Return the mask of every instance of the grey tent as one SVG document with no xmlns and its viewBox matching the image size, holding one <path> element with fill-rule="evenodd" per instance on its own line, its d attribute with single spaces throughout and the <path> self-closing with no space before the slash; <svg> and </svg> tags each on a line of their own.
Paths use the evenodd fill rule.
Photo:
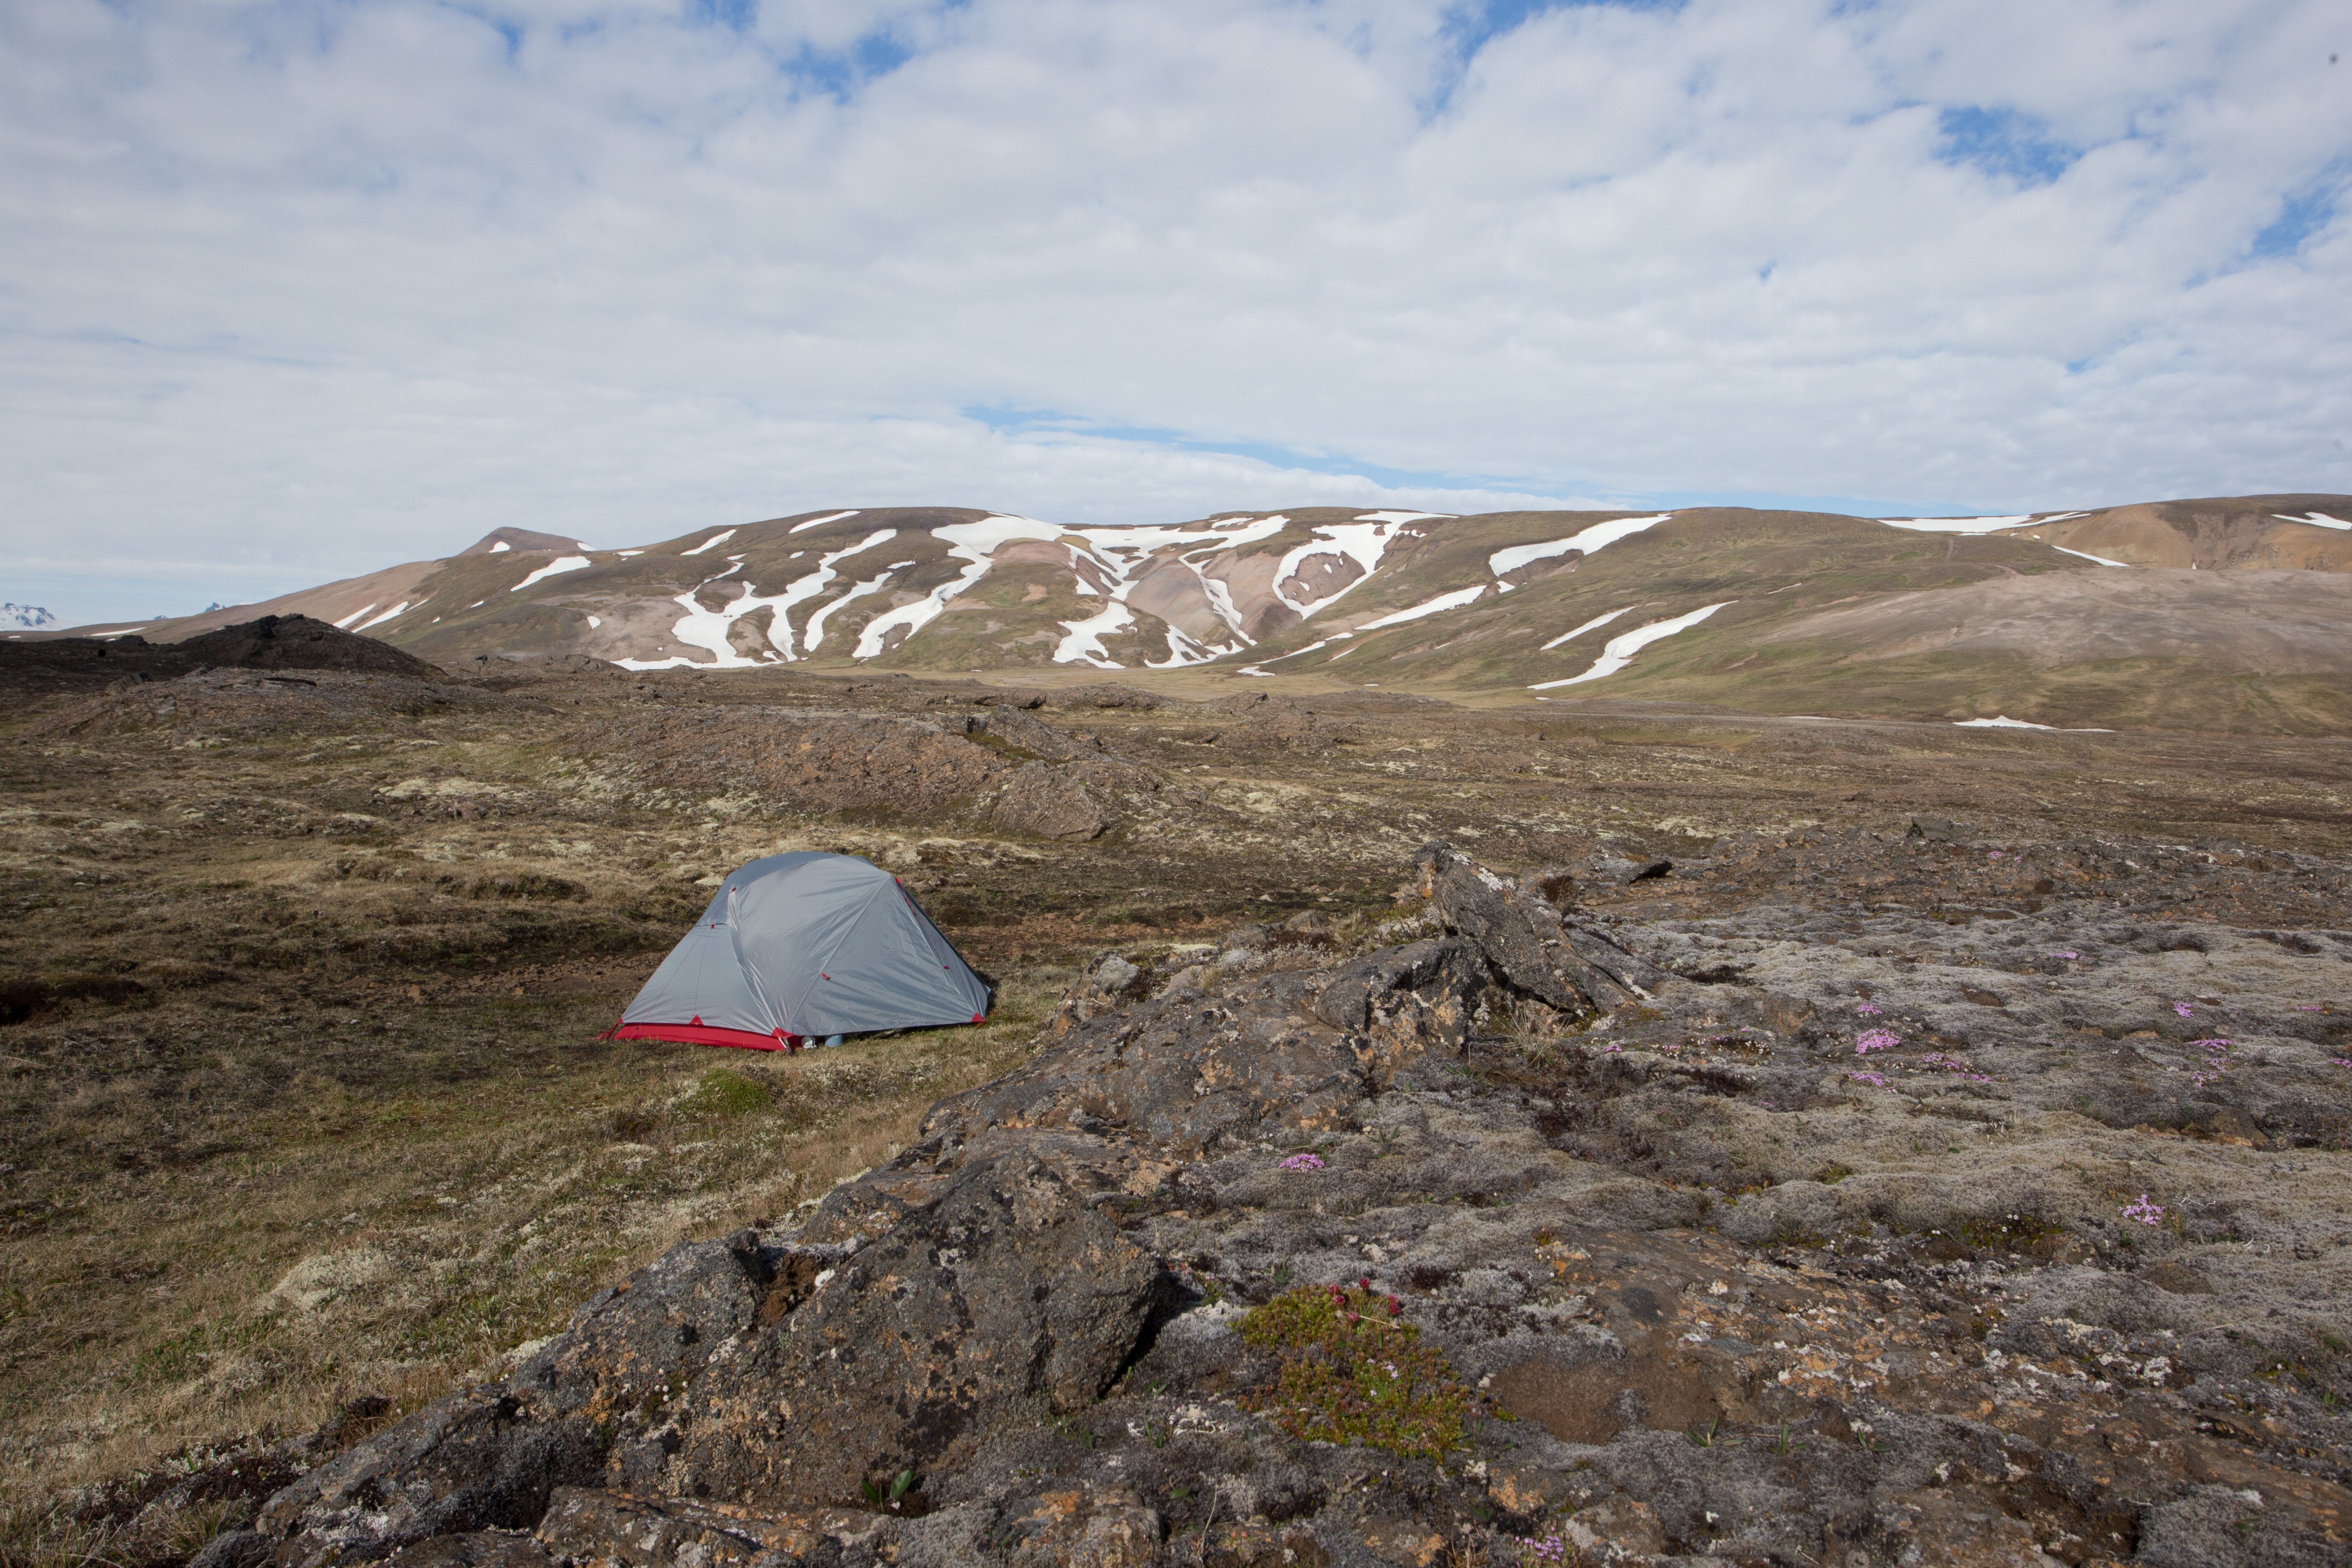
<svg viewBox="0 0 2352 1568">
<path fill-rule="evenodd" d="M 634 999 L 610 1037 L 768 1049 L 793 1048 L 805 1037 L 919 1026 L 981 1023 L 988 1006 L 988 990 L 894 877 L 861 858 L 818 852 L 796 852 L 753 860 L 729 876 L 695 927 L 678 942 Z"/>
</svg>

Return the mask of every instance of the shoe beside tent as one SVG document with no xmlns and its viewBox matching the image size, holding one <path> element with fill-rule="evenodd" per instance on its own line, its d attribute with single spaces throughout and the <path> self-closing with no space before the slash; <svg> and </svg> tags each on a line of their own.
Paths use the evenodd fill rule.
<svg viewBox="0 0 2352 1568">
<path fill-rule="evenodd" d="M 818 852 L 797 852 L 754 860 L 727 877 L 703 916 L 670 952 L 629 1005 L 611 1037 L 764 1049 L 794 1048 L 804 1038 L 920 1026 L 982 1023 L 988 1008 L 988 991 L 895 877 L 860 858 Z"/>
</svg>

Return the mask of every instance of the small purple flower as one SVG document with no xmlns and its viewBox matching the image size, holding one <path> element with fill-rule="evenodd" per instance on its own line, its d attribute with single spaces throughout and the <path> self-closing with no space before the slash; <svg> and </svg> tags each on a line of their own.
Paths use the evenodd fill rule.
<svg viewBox="0 0 2352 1568">
<path fill-rule="evenodd" d="M 1997 850 L 1990 851 L 1990 859 L 1998 860 L 2003 858 L 2003 852 Z"/>
<path fill-rule="evenodd" d="M 2123 1206 L 2120 1212 L 2123 1217 L 2135 1220 L 2147 1226 L 2155 1226 L 2161 1223 L 2165 1211 L 2163 1207 L 2153 1204 L 2147 1194 L 2143 1194 L 2136 1202 Z"/>
<path fill-rule="evenodd" d="M 2322 1012 L 2326 1009 L 2323 1005 L 2294 1005 L 2294 1010 L 2311 1012 Z"/>
<path fill-rule="evenodd" d="M 2202 1047 L 2212 1053 L 2225 1053 L 2232 1049 L 2232 1042 L 2226 1038 L 2213 1037 L 2190 1042 L 2193 1046 Z"/>
<path fill-rule="evenodd" d="M 1868 1001 L 1863 1001 L 1857 1005 L 1856 1010 L 1859 1015 L 1874 1016 L 1881 1015 L 1883 1010 L 1874 1004 Z"/>
<path fill-rule="evenodd" d="M 1885 1075 L 1874 1071 L 1853 1071 L 1847 1075 L 1849 1079 L 1885 1089 L 1888 1081 Z"/>
<path fill-rule="evenodd" d="M 1866 1055 L 1872 1052 L 1894 1047 L 1901 1043 L 1901 1037 L 1891 1030 L 1880 1028 L 1864 1032 L 1857 1039 L 1856 1055 Z"/>
<path fill-rule="evenodd" d="M 2334 1058 L 2329 1059 L 2333 1065 L 2352 1068 L 2352 1058 Z"/>
<path fill-rule="evenodd" d="M 1310 1152 L 1301 1152 L 1290 1156 L 1280 1162 L 1278 1168 L 1288 1171 L 1307 1172 L 1326 1169 L 1326 1163 L 1319 1155 Z"/>
<path fill-rule="evenodd" d="M 2193 1013 L 2193 1008 L 2189 1003 L 2177 1001 L 2170 1005 L 2177 1016 L 2185 1018 L 2191 1016 Z"/>
<path fill-rule="evenodd" d="M 2071 961 L 2080 960 L 2080 953 L 2070 951 L 2053 951 L 2047 954 L 2049 958 Z"/>
</svg>

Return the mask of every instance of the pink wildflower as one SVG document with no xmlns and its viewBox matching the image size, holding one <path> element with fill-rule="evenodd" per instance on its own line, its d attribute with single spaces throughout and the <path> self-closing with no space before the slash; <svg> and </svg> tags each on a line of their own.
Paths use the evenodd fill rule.
<svg viewBox="0 0 2352 1568">
<path fill-rule="evenodd" d="M 1901 1037 L 1891 1030 L 1881 1028 L 1864 1032 L 1857 1039 L 1856 1055 L 1866 1055 L 1872 1052 L 1894 1047 L 1901 1043 Z"/>
<path fill-rule="evenodd" d="M 1288 1171 L 1306 1172 L 1326 1169 L 1326 1163 L 1320 1156 L 1311 1152 L 1301 1152 L 1288 1157 L 1280 1162 L 1278 1168 Z"/>
<path fill-rule="evenodd" d="M 2159 1226 L 2165 1212 L 2164 1207 L 2153 1204 L 2147 1194 L 2143 1194 L 2136 1202 L 2126 1205 L 2119 1211 L 2123 1217 L 2132 1219 L 2149 1226 Z"/>
<path fill-rule="evenodd" d="M 1887 1079 L 1885 1075 L 1874 1071 L 1854 1071 L 1848 1074 L 1849 1079 L 1868 1084 L 1874 1087 L 1884 1088 L 1887 1086 Z"/>
<path fill-rule="evenodd" d="M 2177 1001 L 2172 1004 L 2172 1010 L 2179 1016 L 2185 1018 L 2191 1016 L 2193 1012 L 2192 1006 L 2189 1003 Z"/>
<path fill-rule="evenodd" d="M 1883 1010 L 1874 1004 L 1868 1001 L 1858 1003 L 1856 1010 L 1859 1015 L 1865 1016 L 1878 1016 L 1882 1014 Z"/>
<path fill-rule="evenodd" d="M 2081 957 L 2078 952 L 2068 951 L 2053 951 L 2046 955 L 2051 958 L 2072 961 L 2077 960 Z"/>
</svg>

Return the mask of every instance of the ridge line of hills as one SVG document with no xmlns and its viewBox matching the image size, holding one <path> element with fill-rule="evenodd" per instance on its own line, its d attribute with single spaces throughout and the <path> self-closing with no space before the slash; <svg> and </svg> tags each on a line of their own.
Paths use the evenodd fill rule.
<svg viewBox="0 0 2352 1568">
<path fill-rule="evenodd" d="M 306 615 L 441 664 L 550 656 L 601 659 L 631 670 L 879 669 L 987 675 L 1116 671 L 1147 679 L 1402 689 L 1431 695 L 1531 702 L 1629 698 L 1748 709 L 2088 728 L 2218 728 L 2336 734 L 2352 723 L 2352 496 L 2284 493 L 1975 519 L 1880 519 L 1729 508 L 1453 514 L 1327 508 L 1227 512 L 1178 524 L 1076 528 L 966 508 L 846 509 L 702 529 L 646 545 L 599 551 L 571 536 L 502 527 L 463 551 L 194 617 L 15 634 L 178 641 L 271 615 Z"/>
</svg>

